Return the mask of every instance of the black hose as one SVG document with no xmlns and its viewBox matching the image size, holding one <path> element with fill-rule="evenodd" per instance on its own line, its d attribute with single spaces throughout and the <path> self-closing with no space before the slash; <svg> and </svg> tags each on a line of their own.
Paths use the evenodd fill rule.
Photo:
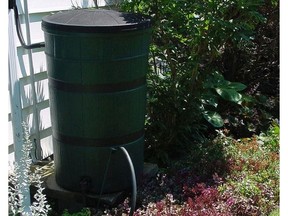
<svg viewBox="0 0 288 216">
<path fill-rule="evenodd" d="M 120 148 L 125 155 L 130 167 L 132 180 L 132 188 L 131 205 L 131 209 L 129 215 L 129 216 L 133 216 L 135 210 L 136 204 L 137 189 L 136 178 L 135 172 L 134 168 L 133 163 L 130 156 L 128 152 L 124 147 L 120 147 Z"/>
<path fill-rule="evenodd" d="M 20 42 L 23 48 L 27 49 L 31 49 L 45 47 L 45 43 L 43 42 L 27 45 L 25 42 L 21 28 L 21 26 L 19 20 L 19 16 L 18 9 L 16 3 L 16 1 L 15 0 L 9 4 L 13 4 L 14 13 L 16 29 L 17 35 Z M 8 6 L 11 7 L 11 6 L 12 5 Z"/>
</svg>

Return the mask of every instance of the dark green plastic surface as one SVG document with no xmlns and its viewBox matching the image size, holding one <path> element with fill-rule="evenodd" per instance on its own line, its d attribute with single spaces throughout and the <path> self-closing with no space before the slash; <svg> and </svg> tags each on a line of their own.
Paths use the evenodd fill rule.
<svg viewBox="0 0 288 216">
<path fill-rule="evenodd" d="M 46 46 L 45 51 L 46 55 L 49 85 L 51 118 L 53 135 L 53 142 L 56 182 L 65 189 L 76 191 L 81 191 L 80 182 L 83 178 L 89 179 L 88 192 L 100 193 L 107 163 L 112 147 L 125 146 L 131 156 L 138 180 L 143 172 L 144 121 L 146 106 L 146 78 L 148 59 L 148 50 L 150 38 L 150 29 L 138 29 L 134 31 L 105 33 L 73 32 L 57 30 L 51 28 L 43 27 Z M 120 150 L 112 153 L 103 193 L 107 193 L 125 190 L 131 186 L 131 177 L 128 163 Z"/>
</svg>

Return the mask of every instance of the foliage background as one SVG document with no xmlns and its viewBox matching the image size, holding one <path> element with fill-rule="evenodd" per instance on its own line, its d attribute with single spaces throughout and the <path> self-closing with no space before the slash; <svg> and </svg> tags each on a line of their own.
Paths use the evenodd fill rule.
<svg viewBox="0 0 288 216">
<path fill-rule="evenodd" d="M 177 0 L 163 0 L 151 1 L 137 0 L 135 1 L 125 1 L 121 8 L 126 11 L 146 14 L 152 17 L 153 29 L 151 48 L 150 69 L 148 76 L 148 103 L 146 129 L 147 157 L 151 156 L 159 162 L 165 164 L 170 158 L 180 156 L 187 146 L 203 142 L 214 134 L 215 128 L 224 127 L 227 133 L 239 138 L 259 133 L 262 129 L 266 129 L 273 118 L 279 118 L 279 8 L 278 1 L 265 0 L 234 0 L 230 1 L 218 0 L 193 1 Z"/>
</svg>

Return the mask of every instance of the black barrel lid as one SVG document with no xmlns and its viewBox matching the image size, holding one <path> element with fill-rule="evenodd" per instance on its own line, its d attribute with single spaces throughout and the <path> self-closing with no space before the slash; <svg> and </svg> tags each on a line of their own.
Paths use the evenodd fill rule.
<svg viewBox="0 0 288 216">
<path fill-rule="evenodd" d="M 112 10 L 98 9 L 79 9 L 75 10 L 72 10 L 61 12 L 46 16 L 42 20 L 42 30 L 54 30 L 74 32 L 92 32 L 98 33 L 113 32 L 118 32 L 145 29 L 150 27 L 150 19 L 146 16 L 140 14 L 120 12 Z"/>
</svg>

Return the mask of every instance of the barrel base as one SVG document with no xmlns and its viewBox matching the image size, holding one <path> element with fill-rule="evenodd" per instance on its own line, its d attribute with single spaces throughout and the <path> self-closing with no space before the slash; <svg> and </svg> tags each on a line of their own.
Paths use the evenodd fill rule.
<svg viewBox="0 0 288 216">
<path fill-rule="evenodd" d="M 61 187 L 67 190 L 84 193 L 103 194 L 112 193 L 122 191 L 126 191 L 130 189 L 132 185 L 131 172 L 128 161 L 122 151 L 117 150 L 117 146 L 112 148 L 108 147 L 99 147 L 75 145 L 64 143 L 54 140 L 54 145 L 55 177 L 57 184 Z M 124 146 L 130 155 L 134 166 L 137 182 L 142 178 L 143 174 L 144 154 L 143 156 L 144 137 L 141 138 L 125 145 Z"/>
<path fill-rule="evenodd" d="M 79 203 L 79 206 L 80 204 L 82 209 L 85 205 L 90 206 L 97 206 L 95 205 L 100 199 L 100 203 L 110 205 L 108 206 L 113 206 L 117 204 L 118 202 L 124 198 L 125 192 L 123 191 L 118 192 L 114 193 L 99 195 L 89 193 L 83 195 L 82 193 L 70 191 L 64 189 L 58 185 L 55 178 L 55 174 L 52 174 L 47 178 L 45 182 L 46 186 L 46 190 L 50 196 L 48 197 L 59 199 L 59 204 L 63 206 L 66 205 L 65 200 L 69 201 L 66 203 Z M 86 202 L 88 203 L 83 203 Z"/>
<path fill-rule="evenodd" d="M 42 177 L 43 181 L 43 186 L 45 189 L 45 193 L 48 199 L 53 199 L 56 205 L 54 210 L 58 212 L 63 212 L 63 210 L 68 209 L 70 213 L 75 212 L 79 212 L 82 208 L 87 207 L 98 207 L 98 201 L 100 201 L 100 204 L 104 204 L 112 207 L 116 206 L 119 202 L 123 201 L 127 194 L 125 191 L 121 191 L 114 193 L 105 194 L 101 195 L 101 196 L 89 193 L 84 197 L 82 193 L 70 191 L 71 190 L 66 190 L 59 186 L 56 181 L 55 176 L 55 170 L 51 168 L 51 163 L 44 166 L 37 166 L 40 167 L 45 168 L 46 171 L 44 172 Z M 154 177 L 155 177 L 158 171 L 158 165 L 149 163 L 144 163 L 143 174 L 142 178 L 145 182 Z M 37 192 L 37 189 L 33 184 L 30 191 L 32 196 Z M 47 176 L 47 169 L 50 172 Z M 140 185 L 142 183 L 140 180 Z"/>
</svg>

